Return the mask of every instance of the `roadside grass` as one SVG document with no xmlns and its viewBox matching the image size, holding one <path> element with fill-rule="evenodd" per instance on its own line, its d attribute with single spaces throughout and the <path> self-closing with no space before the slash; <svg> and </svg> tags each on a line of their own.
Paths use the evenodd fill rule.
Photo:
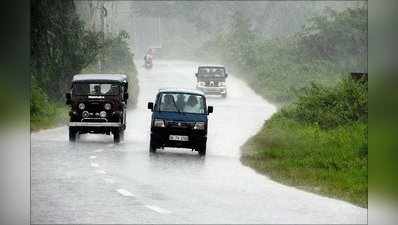
<svg viewBox="0 0 398 225">
<path fill-rule="evenodd" d="M 362 207 L 367 207 L 368 176 L 367 165 L 367 124 L 360 122 L 337 127 L 332 129 L 325 130 L 316 125 L 306 125 L 285 117 L 280 111 L 270 119 L 259 133 L 247 141 L 247 142 L 242 148 L 242 155 L 241 160 L 243 164 L 252 167 L 258 172 L 266 174 L 272 179 L 285 184 L 297 187 L 297 188 L 331 197 L 345 200 Z"/>
<path fill-rule="evenodd" d="M 35 115 L 31 115 L 30 124 L 30 130 L 32 131 L 36 131 L 44 129 L 53 128 L 58 126 L 62 124 L 66 124 L 68 120 L 68 112 L 69 110 L 67 106 L 63 104 L 59 103 L 48 103 L 47 110 L 45 114 Z"/>
</svg>

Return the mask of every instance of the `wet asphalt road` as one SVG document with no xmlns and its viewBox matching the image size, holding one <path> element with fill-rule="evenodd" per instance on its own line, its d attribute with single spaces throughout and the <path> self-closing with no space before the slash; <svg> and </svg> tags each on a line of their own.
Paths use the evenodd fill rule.
<svg viewBox="0 0 398 225">
<path fill-rule="evenodd" d="M 195 88 L 194 63 L 177 61 L 156 62 L 153 69 L 148 71 L 140 67 L 141 62 L 137 62 L 139 72 L 140 92 L 137 108 L 129 112 L 127 118 L 128 125 L 125 136 L 125 141 L 117 145 L 113 144 L 112 136 L 90 134 L 82 135 L 77 144 L 69 143 L 67 139 L 67 126 L 31 134 L 31 223 L 38 223 L 203 223 L 367 223 L 367 210 L 342 201 L 319 196 L 273 182 L 265 176 L 258 174 L 251 169 L 242 165 L 239 160 L 240 146 L 260 129 L 264 121 L 275 112 L 275 108 L 258 96 L 241 81 L 231 76 L 227 80 L 228 98 L 208 97 L 208 105 L 214 105 L 214 113 L 209 116 L 208 150 L 206 156 L 202 157 L 188 149 L 170 149 L 160 150 L 154 155 L 148 152 L 151 112 L 145 108 L 148 101 L 153 101 L 159 87 L 180 87 Z"/>
</svg>

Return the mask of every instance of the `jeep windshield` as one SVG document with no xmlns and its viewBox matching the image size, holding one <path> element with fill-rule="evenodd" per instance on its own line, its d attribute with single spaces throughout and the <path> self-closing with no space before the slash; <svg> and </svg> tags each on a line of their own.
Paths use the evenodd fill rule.
<svg viewBox="0 0 398 225">
<path fill-rule="evenodd" d="M 118 95 L 120 92 L 120 85 L 116 83 L 86 83 L 80 82 L 82 83 L 75 83 L 73 84 L 72 93 L 74 95 Z"/>
<path fill-rule="evenodd" d="M 218 77 L 222 78 L 225 77 L 225 69 L 221 67 L 200 67 L 198 70 L 198 76 L 200 77 L 207 78 Z"/>
<path fill-rule="evenodd" d="M 157 111 L 168 112 L 179 112 L 188 113 L 205 114 L 205 100 L 203 96 L 194 94 L 184 93 L 161 93 L 158 98 Z"/>
</svg>

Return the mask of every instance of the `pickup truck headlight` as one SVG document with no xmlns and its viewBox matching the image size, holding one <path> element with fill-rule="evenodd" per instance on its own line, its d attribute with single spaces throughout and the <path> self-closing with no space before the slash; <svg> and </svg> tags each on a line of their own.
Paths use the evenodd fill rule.
<svg viewBox="0 0 398 225">
<path fill-rule="evenodd" d="M 165 125 L 164 120 L 159 119 L 155 119 L 154 123 L 154 127 L 165 127 Z"/>
<path fill-rule="evenodd" d="M 205 86 L 205 82 L 198 82 L 198 84 L 196 85 L 201 86 Z"/>
<path fill-rule="evenodd" d="M 78 107 L 80 110 L 84 110 L 85 108 L 85 104 L 84 103 L 80 103 L 78 106 Z"/>
<path fill-rule="evenodd" d="M 219 82 L 219 86 L 225 86 L 225 82 Z"/>
<path fill-rule="evenodd" d="M 204 130 L 205 128 L 205 123 L 203 122 L 196 122 L 193 129 L 196 130 Z"/>
</svg>

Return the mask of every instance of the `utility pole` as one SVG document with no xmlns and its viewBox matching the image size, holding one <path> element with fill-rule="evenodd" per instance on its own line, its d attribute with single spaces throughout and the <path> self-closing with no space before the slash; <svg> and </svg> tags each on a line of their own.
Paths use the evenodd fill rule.
<svg viewBox="0 0 398 225">
<path fill-rule="evenodd" d="M 104 19 L 107 15 L 107 11 L 104 5 L 104 1 L 101 1 L 100 8 L 99 6 L 100 11 L 100 15 L 101 31 L 101 44 L 103 48 L 105 42 L 105 26 Z M 98 65 L 98 71 L 100 74 L 103 70 L 104 56 L 104 51 L 102 47 L 99 56 Z"/>
<path fill-rule="evenodd" d="M 157 34 L 158 42 L 159 47 L 161 44 L 160 45 L 161 40 L 160 33 L 160 16 L 158 16 L 157 21 L 157 32 L 158 36 Z"/>
</svg>

